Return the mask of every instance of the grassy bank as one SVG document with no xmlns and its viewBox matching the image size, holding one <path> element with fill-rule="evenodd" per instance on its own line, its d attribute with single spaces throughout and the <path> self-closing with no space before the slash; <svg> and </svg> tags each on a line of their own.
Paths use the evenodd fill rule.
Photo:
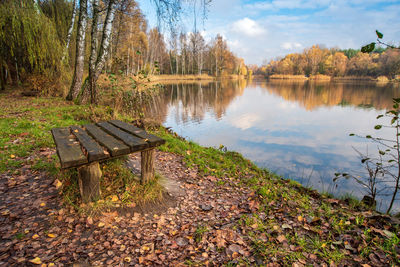
<svg viewBox="0 0 400 267">
<path fill-rule="evenodd" d="M 215 187 L 204 190 L 216 190 L 216 194 L 222 194 L 227 187 L 239 193 L 248 190 L 252 192 L 244 204 L 231 205 L 240 215 L 239 219 L 230 221 L 228 227 L 241 235 L 250 249 L 250 254 L 234 251 L 227 265 L 250 265 L 268 262 L 277 262 L 283 265 L 314 263 L 352 265 L 360 264 L 381 265 L 400 265 L 399 226 L 395 220 L 367 210 L 360 206 L 353 206 L 348 203 L 323 196 L 315 191 L 307 189 L 293 181 L 283 179 L 264 169 L 259 168 L 236 152 L 227 151 L 223 146 L 219 149 L 202 147 L 193 142 L 185 140 L 161 127 L 157 127 L 149 130 L 165 139 L 166 143 L 160 150 L 181 156 L 187 169 L 198 169 L 197 179 L 207 179 L 215 181 Z M 22 168 L 30 168 L 32 172 L 43 173 L 61 181 L 63 186 L 64 205 L 79 208 L 74 176 L 74 172 L 59 172 L 58 158 L 54 154 L 54 146 L 50 132 L 51 128 L 115 118 L 129 121 L 132 119 L 116 113 L 108 107 L 75 106 L 59 98 L 38 98 L 20 97 L 19 91 L 0 93 L 0 174 L 8 173 L 12 177 L 19 175 Z M 103 165 L 105 180 L 121 181 L 121 185 L 103 186 L 103 202 L 112 205 L 114 194 L 119 198 L 129 195 L 129 188 L 140 184 L 135 184 L 120 162 L 116 161 Z M 132 191 L 144 196 L 158 197 L 159 190 L 151 191 L 149 185 Z M 212 227 L 206 225 L 198 229 L 196 239 L 201 240 L 202 236 L 212 231 Z M 135 196 L 128 197 L 126 203 L 135 203 Z M 225 254 L 223 246 L 217 246 L 217 252 Z M 197 264 L 188 257 L 187 264 Z M 226 218 L 220 218 L 223 224 Z M 231 203 L 220 203 L 224 205 Z"/>
</svg>

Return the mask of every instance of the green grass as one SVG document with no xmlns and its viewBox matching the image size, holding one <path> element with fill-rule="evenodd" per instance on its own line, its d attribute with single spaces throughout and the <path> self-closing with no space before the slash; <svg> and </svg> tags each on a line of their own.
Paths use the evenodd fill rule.
<svg viewBox="0 0 400 267">
<path fill-rule="evenodd" d="M 209 231 L 208 227 L 204 225 L 199 225 L 196 229 L 194 238 L 197 243 L 201 241 L 205 233 Z"/>
<path fill-rule="evenodd" d="M 166 144 L 160 147 L 160 150 L 183 155 L 185 158 L 185 162 L 189 168 L 195 166 L 196 166 L 202 175 L 212 175 L 218 177 L 238 177 L 236 178 L 246 177 L 250 174 L 259 174 L 264 171 L 257 167 L 251 162 L 238 153 L 229 151 L 225 152 L 224 151 L 209 147 L 203 147 L 191 141 L 183 140 L 165 130 L 163 127 L 154 132 L 166 140 Z"/>
<path fill-rule="evenodd" d="M 80 197 L 76 170 L 60 171 L 57 155 L 42 154 L 42 150 L 47 153 L 49 148 L 55 149 L 50 129 L 57 127 L 64 127 L 72 125 L 81 125 L 89 123 L 93 120 L 105 120 L 113 118 L 124 119 L 120 114 L 114 114 L 112 109 L 104 107 L 93 107 L 85 105 L 73 105 L 59 98 L 19 98 L 10 100 L 6 94 L 0 94 L 0 140 L 0 173 L 5 172 L 17 173 L 19 168 L 25 165 L 31 166 L 32 171 L 44 171 L 63 182 L 63 194 L 65 203 L 79 209 L 79 203 Z M 161 198 L 162 191 L 158 183 L 159 174 L 156 180 L 151 184 L 142 185 L 134 179 L 133 175 L 124 165 L 121 159 L 115 159 L 102 164 L 103 170 L 102 193 L 106 201 L 112 195 L 117 195 L 120 201 L 118 203 L 122 205 L 141 204 L 147 201 L 154 201 Z M 115 203 L 104 201 L 104 205 L 97 204 L 96 208 L 100 209 Z"/>
<path fill-rule="evenodd" d="M 360 241 L 360 235 L 353 234 L 361 229 L 368 244 L 361 249 L 358 255 L 367 259 L 371 251 L 378 249 L 391 257 L 393 264 L 400 264 L 396 254 L 399 244 L 398 234 L 388 238 L 377 238 L 374 233 L 365 228 L 366 218 L 356 212 L 361 208 L 360 203 L 353 198 L 346 200 L 348 206 L 334 205 L 326 201 L 326 196 L 321 196 L 291 180 L 286 180 L 264 169 L 261 169 L 238 153 L 221 149 L 202 147 L 195 143 L 181 138 L 162 127 L 149 130 L 167 141 L 165 145 L 159 146 L 160 150 L 181 155 L 188 168 L 197 168 L 202 176 L 216 176 L 217 190 L 224 187 L 249 188 L 255 193 L 247 200 L 259 202 L 259 208 L 248 214 L 244 214 L 232 228 L 242 231 L 253 248 L 251 253 L 268 262 L 274 257 L 283 265 L 290 265 L 304 258 L 303 253 L 315 254 L 327 263 L 334 262 L 338 264 L 350 256 L 343 254 L 343 245 L 335 244 L 335 236 L 352 235 L 356 241 Z M 81 207 L 76 170 L 60 171 L 57 155 L 47 156 L 50 147 L 54 152 L 54 145 L 50 131 L 53 127 L 63 127 L 71 125 L 81 125 L 94 120 L 105 120 L 113 118 L 125 120 L 130 119 L 115 113 L 109 108 L 71 105 L 59 98 L 29 98 L 11 99 L 5 94 L 0 94 L 0 172 L 17 173 L 20 166 L 29 165 L 33 171 L 44 171 L 63 182 L 62 191 L 65 203 L 85 212 L 95 213 L 111 207 L 135 204 L 139 205 L 145 202 L 158 201 L 162 196 L 162 188 L 158 182 L 159 176 L 151 183 L 142 185 L 134 175 L 124 165 L 123 158 L 108 161 L 101 166 L 103 174 L 101 186 L 103 199 L 89 205 L 86 211 Z M 276 239 L 278 235 L 285 235 L 289 246 L 301 247 L 300 251 L 292 251 L 279 244 Z M 299 222 L 299 218 L 318 218 L 318 224 L 308 226 L 310 230 L 303 230 L 304 222 Z M 199 225 L 194 237 L 198 243 L 209 229 L 204 225 Z M 282 222 L 294 222 L 293 229 L 282 229 Z M 246 258 L 238 260 L 246 265 Z"/>
</svg>

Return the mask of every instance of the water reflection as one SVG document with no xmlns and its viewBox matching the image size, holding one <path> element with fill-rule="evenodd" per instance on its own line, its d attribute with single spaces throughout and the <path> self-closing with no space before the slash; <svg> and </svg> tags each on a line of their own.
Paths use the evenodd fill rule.
<svg viewBox="0 0 400 267">
<path fill-rule="evenodd" d="M 146 116 L 157 119 L 165 125 L 170 127 L 179 134 L 206 146 L 218 147 L 221 143 L 231 150 L 240 152 L 260 166 L 268 168 L 280 174 L 322 191 L 327 191 L 337 194 L 350 193 L 359 196 L 363 195 L 361 189 L 352 181 L 343 180 L 337 188 L 332 182 L 333 173 L 337 171 L 363 171 L 359 158 L 352 147 L 362 152 L 367 151 L 365 140 L 348 137 L 349 133 L 354 132 L 364 135 L 372 133 L 376 116 L 392 106 L 392 97 L 400 97 L 400 91 L 397 85 L 389 84 L 379 86 L 372 83 L 326 83 L 277 81 L 271 82 L 259 81 L 249 82 L 245 80 L 237 81 L 226 80 L 221 82 L 166 85 L 165 90 L 159 95 L 154 97 L 146 109 Z M 393 134 L 387 131 L 383 133 L 384 137 L 389 137 Z M 368 149 L 375 152 L 375 147 L 370 144 Z M 382 203 L 382 208 L 387 204 Z"/>
</svg>

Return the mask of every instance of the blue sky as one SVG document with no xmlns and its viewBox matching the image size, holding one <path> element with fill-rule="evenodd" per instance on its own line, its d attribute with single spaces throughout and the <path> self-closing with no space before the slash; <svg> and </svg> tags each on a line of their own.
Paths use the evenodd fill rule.
<svg viewBox="0 0 400 267">
<path fill-rule="evenodd" d="M 249 1 L 239 0 L 213 0 L 210 5 L 207 19 L 204 23 L 198 22 L 198 28 L 202 33 L 206 40 L 213 39 L 218 32 L 227 39 L 229 47 L 236 55 L 245 59 L 246 64 L 260 64 L 264 61 L 284 56 L 289 53 L 300 52 L 314 44 L 321 44 L 327 47 L 352 48 L 359 48 L 364 45 L 375 40 L 375 29 L 380 30 L 384 35 L 384 40 L 390 43 L 399 44 L 400 40 L 400 0 L 354 0 L 350 1 L 340 0 L 333 1 L 329 0 L 312 1 L 308 0 L 283 0 L 261 1 L 253 0 Z M 138 0 L 139 3 L 151 26 L 157 25 L 154 5 L 149 4 L 150 0 Z M 182 13 L 181 28 L 188 32 L 193 31 L 193 21 L 190 11 Z"/>
</svg>

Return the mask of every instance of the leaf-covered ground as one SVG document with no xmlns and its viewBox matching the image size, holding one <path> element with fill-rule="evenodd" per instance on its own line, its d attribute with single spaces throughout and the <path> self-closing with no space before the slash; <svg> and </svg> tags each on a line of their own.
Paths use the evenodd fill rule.
<svg viewBox="0 0 400 267">
<path fill-rule="evenodd" d="M 5 93 L 0 96 L 0 266 L 42 265 L 59 266 L 80 263 L 109 266 L 124 265 L 154 266 L 161 265 L 234 265 L 301 266 L 311 265 L 332 266 L 387 266 L 400 264 L 399 223 L 397 219 L 355 207 L 346 202 L 324 197 L 293 182 L 279 178 L 265 170 L 261 170 L 237 153 L 210 148 L 204 148 L 179 138 L 161 128 L 153 131 L 168 141 L 156 154 L 156 164 L 161 184 L 167 187 L 164 197 L 165 203 L 141 209 L 139 203 L 126 205 L 124 201 L 125 192 L 117 191 L 109 198 L 113 208 L 108 206 L 92 214 L 70 199 L 65 189 L 70 186 L 59 172 L 54 147 L 49 131 L 53 127 L 70 125 L 91 120 L 106 119 L 117 115 L 106 109 L 70 105 L 57 98 L 27 98 Z M 130 158 L 130 162 L 137 163 L 139 155 L 133 154 Z"/>
</svg>

